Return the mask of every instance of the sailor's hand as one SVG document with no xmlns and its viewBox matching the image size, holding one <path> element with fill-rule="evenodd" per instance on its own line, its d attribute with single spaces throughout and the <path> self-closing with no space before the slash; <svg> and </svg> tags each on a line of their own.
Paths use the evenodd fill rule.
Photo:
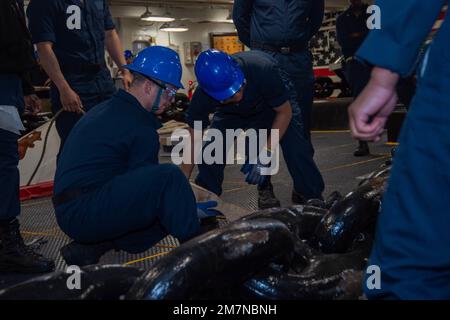
<svg viewBox="0 0 450 320">
<path fill-rule="evenodd" d="M 200 220 L 207 218 L 214 217 L 215 217 L 222 214 L 219 211 L 212 209 L 218 206 L 218 203 L 215 201 L 209 201 L 205 202 L 198 202 L 197 205 L 197 215 Z"/>
<path fill-rule="evenodd" d="M 63 110 L 69 112 L 73 112 L 81 114 L 82 112 L 82 108 L 83 108 L 81 100 L 77 93 L 70 88 L 71 87 L 66 87 L 66 88 L 60 91 L 60 99 L 62 106 Z"/>
<path fill-rule="evenodd" d="M 33 114 L 36 114 L 42 111 L 42 108 L 41 101 L 36 94 L 32 94 L 30 95 L 24 96 L 25 108 L 29 109 Z"/>
<path fill-rule="evenodd" d="M 249 184 L 261 186 L 266 182 L 269 177 L 267 174 L 267 172 L 270 167 L 270 162 L 266 164 L 262 164 L 261 159 L 258 159 L 256 164 L 249 164 L 248 162 L 242 166 L 241 171 L 243 173 L 246 175 L 245 181 Z M 272 152 L 266 149 L 265 148 L 266 156 L 270 159 L 272 156 Z"/>
<path fill-rule="evenodd" d="M 128 91 L 133 80 L 133 77 L 130 71 L 126 69 L 123 69 L 120 71 L 122 76 L 122 81 L 123 87 L 125 91 Z"/>
<path fill-rule="evenodd" d="M 355 139 L 367 141 L 379 141 L 383 133 L 387 119 L 394 109 L 398 99 L 396 91 L 396 86 L 399 76 L 389 70 L 375 67 L 372 73 L 372 76 L 368 84 L 362 92 L 351 105 L 348 110 L 349 116 L 349 122 L 352 134 Z"/>
<path fill-rule="evenodd" d="M 247 175 L 245 180 L 248 184 L 262 186 L 267 180 L 269 176 L 264 174 L 264 170 L 268 169 L 271 165 L 263 165 L 258 163 L 258 164 L 249 165 L 250 169 Z"/>
</svg>

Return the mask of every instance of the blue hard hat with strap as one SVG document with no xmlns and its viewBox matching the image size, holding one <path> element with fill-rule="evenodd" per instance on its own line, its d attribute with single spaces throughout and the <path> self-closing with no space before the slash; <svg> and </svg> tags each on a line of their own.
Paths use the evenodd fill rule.
<svg viewBox="0 0 450 320">
<path fill-rule="evenodd" d="M 225 53 L 214 49 L 210 49 L 201 53 L 198 58 L 195 67 L 196 76 L 201 89 L 214 99 L 219 101 L 223 101 L 230 98 L 240 90 L 245 80 L 244 75 L 239 65 L 232 57 Z"/>
<path fill-rule="evenodd" d="M 178 53 L 169 48 L 160 46 L 152 46 L 140 51 L 132 63 L 124 66 L 123 67 L 133 72 L 139 73 L 147 77 L 161 81 L 166 84 L 170 84 L 178 88 L 184 89 L 184 87 L 181 83 L 182 73 L 182 67 Z"/>
</svg>

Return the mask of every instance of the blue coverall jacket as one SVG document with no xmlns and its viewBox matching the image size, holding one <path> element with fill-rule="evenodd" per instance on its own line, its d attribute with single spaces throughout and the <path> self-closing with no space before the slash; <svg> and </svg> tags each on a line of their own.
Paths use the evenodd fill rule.
<svg viewBox="0 0 450 320">
<path fill-rule="evenodd" d="M 253 49 L 263 50 L 275 58 L 283 69 L 288 73 L 296 91 L 298 103 L 301 112 L 297 115 L 303 124 L 309 136 L 314 90 L 313 59 L 308 47 L 310 39 L 317 33 L 321 26 L 324 14 L 324 0 L 234 0 L 233 18 L 241 41 L 247 46 Z M 282 54 L 271 50 L 262 49 L 260 45 L 269 45 L 276 48 L 287 47 L 296 48 L 291 52 Z"/>
<path fill-rule="evenodd" d="M 91 0 L 83 2 L 79 0 L 32 0 L 29 5 L 27 12 L 29 20 L 29 27 L 32 34 L 34 43 L 45 42 L 53 42 L 53 48 L 64 76 L 73 90 L 78 94 L 86 111 L 101 102 L 110 98 L 116 91 L 110 73 L 105 64 L 105 31 L 114 29 L 115 27 L 110 14 L 107 2 L 103 0 Z M 81 115 L 74 113 L 65 112 L 57 118 L 56 126 L 63 145 L 70 131 Z M 54 114 L 62 108 L 57 88 L 53 85 L 52 90 L 52 106 Z M 80 7 L 80 30 L 74 24 L 76 16 L 72 6 Z"/>
<path fill-rule="evenodd" d="M 117 248 L 130 252 L 141 252 L 146 250 L 169 234 L 183 242 L 198 234 L 199 228 L 195 198 L 188 181 L 180 169 L 173 164 L 158 164 L 159 138 L 157 130 L 161 125 L 156 116 L 144 109 L 135 97 L 121 89 L 112 99 L 96 106 L 75 125 L 59 158 L 54 184 L 55 195 L 84 188 L 92 191 L 56 207 L 56 216 L 60 227 L 71 238 L 82 243 L 94 243 L 112 240 Z"/>
<path fill-rule="evenodd" d="M 435 36 L 424 58 L 423 64 L 419 71 L 418 89 L 401 133 L 400 144 L 395 156 L 393 170 L 383 202 L 378 224 L 375 242 L 369 265 L 378 265 L 381 271 L 381 289 L 372 289 L 364 283 L 365 293 L 370 298 L 399 299 L 450 299 L 450 99 L 450 22 L 447 17 Z M 405 77 L 414 70 L 420 49 L 438 17 L 443 6 L 448 1 L 442 0 L 429 1 L 417 0 L 406 0 L 400 1 L 380 0 L 375 3 L 381 8 L 382 21 L 381 29 L 371 31 L 367 39 L 356 55 L 377 66 L 391 70 Z"/>
</svg>

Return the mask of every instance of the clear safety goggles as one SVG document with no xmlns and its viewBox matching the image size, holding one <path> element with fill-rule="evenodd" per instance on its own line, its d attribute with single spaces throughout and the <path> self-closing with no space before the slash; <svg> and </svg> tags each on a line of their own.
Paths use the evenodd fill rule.
<svg viewBox="0 0 450 320">
<path fill-rule="evenodd" d="M 176 94 L 178 91 L 178 89 L 168 87 L 168 86 L 161 83 L 149 77 L 145 77 L 149 80 L 155 84 L 159 87 L 164 91 L 163 94 L 166 94 L 169 98 L 173 98 Z"/>
</svg>

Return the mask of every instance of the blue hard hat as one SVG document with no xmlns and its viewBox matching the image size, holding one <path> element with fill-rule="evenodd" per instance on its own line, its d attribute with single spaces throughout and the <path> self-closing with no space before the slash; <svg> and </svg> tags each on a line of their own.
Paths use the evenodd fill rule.
<svg viewBox="0 0 450 320">
<path fill-rule="evenodd" d="M 198 58 L 195 67 L 196 76 L 201 89 L 213 98 L 219 101 L 222 101 L 230 98 L 240 90 L 244 82 L 244 74 L 236 61 L 232 57 L 225 53 L 217 50 L 211 49 L 201 53 Z"/>
<path fill-rule="evenodd" d="M 128 59 L 133 57 L 133 53 L 129 50 L 125 50 L 124 53 L 125 60 L 126 59 Z"/>
<path fill-rule="evenodd" d="M 138 53 L 132 64 L 122 66 L 131 71 L 136 72 L 153 79 L 159 80 L 165 83 L 170 84 L 178 88 L 185 88 L 181 83 L 182 73 L 182 67 L 178 53 L 169 48 L 160 46 L 151 46 Z"/>
</svg>

